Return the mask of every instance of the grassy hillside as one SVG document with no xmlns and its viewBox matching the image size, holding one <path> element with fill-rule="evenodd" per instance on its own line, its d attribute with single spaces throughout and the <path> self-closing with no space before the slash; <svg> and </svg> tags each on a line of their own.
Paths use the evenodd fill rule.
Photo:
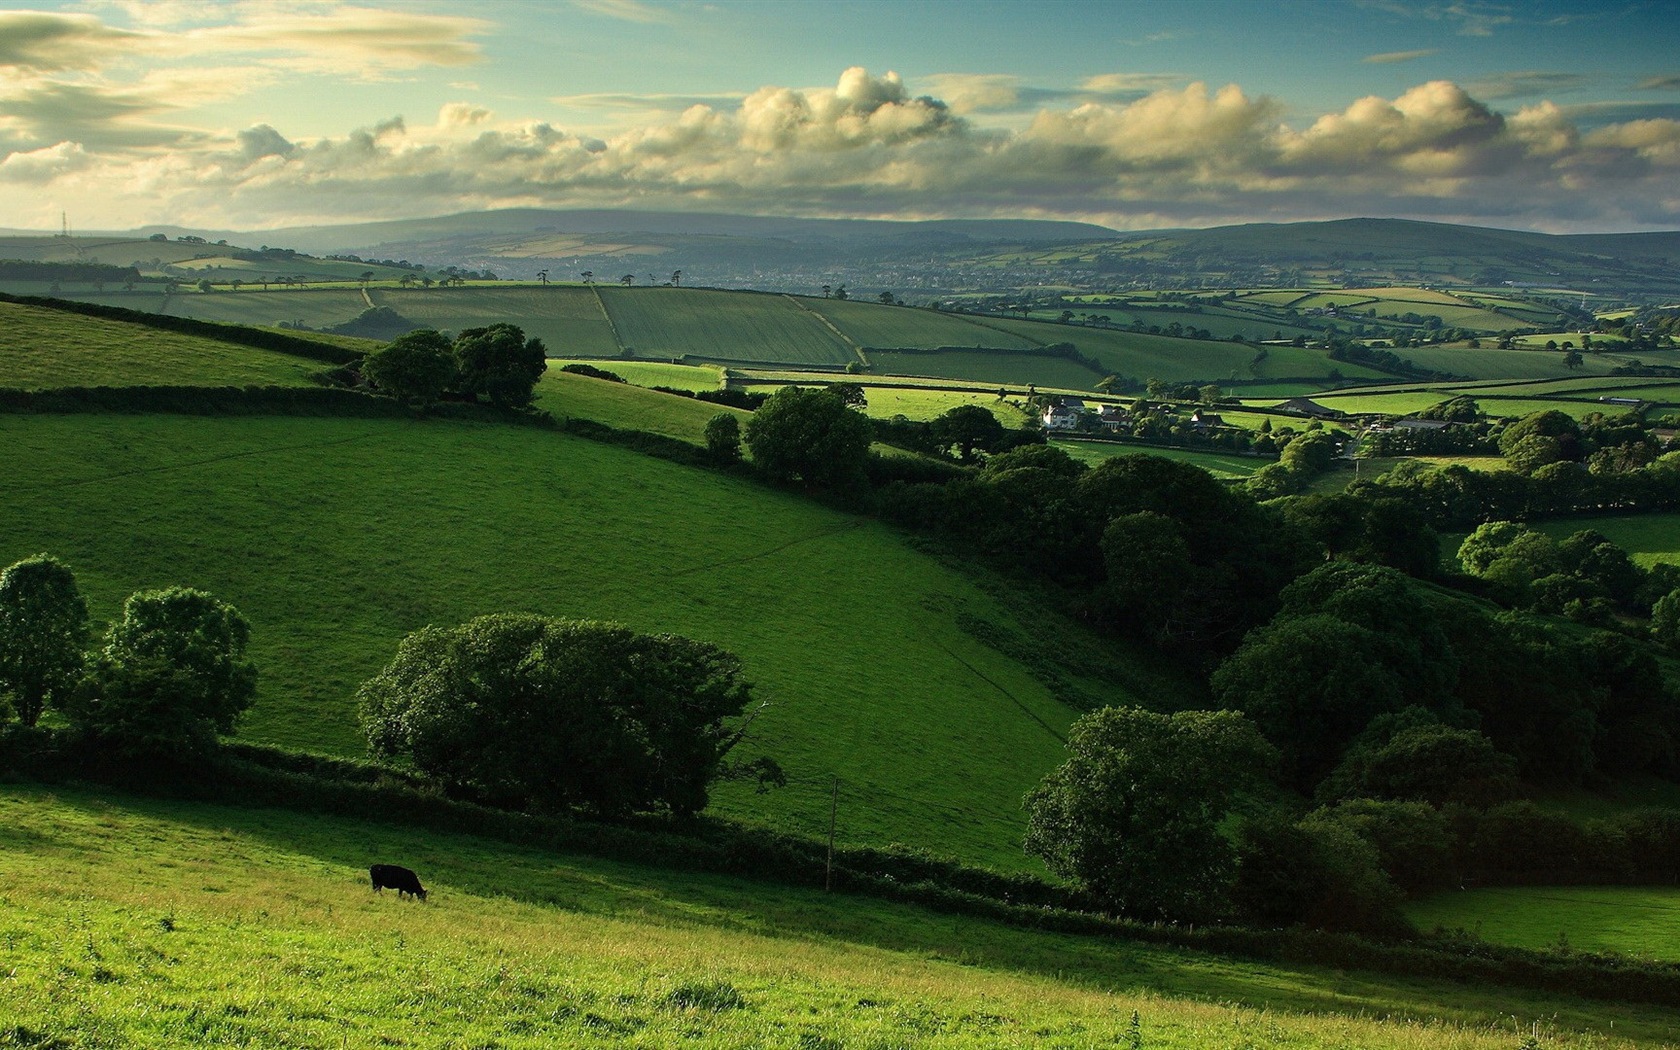
<svg viewBox="0 0 1680 1050">
<path fill-rule="evenodd" d="M 1583 951 L 1618 952 L 1680 962 L 1680 889 L 1667 887 L 1589 886 L 1541 886 L 1537 887 L 1502 887 L 1441 893 L 1406 906 L 1408 917 L 1421 928 L 1467 929 L 1492 942 L 1532 948 L 1566 946 Z"/>
<path fill-rule="evenodd" d="M 349 287 L 262 291 L 258 289 L 208 292 L 184 291 L 169 296 L 160 313 L 221 322 L 262 326 L 280 323 L 298 323 L 311 328 L 326 328 L 351 321 L 368 307 L 359 290 Z"/>
<path fill-rule="evenodd" d="M 576 417 L 597 421 L 617 428 L 646 431 L 697 444 L 704 444 L 704 427 L 714 415 L 724 413 L 737 415 L 743 428 L 751 414 L 721 405 L 649 390 L 639 386 L 565 373 L 551 366 L 536 388 L 536 405 L 562 419 Z"/>
<path fill-rule="evenodd" d="M 1554 997 L 1253 964 L 1123 942 L 1035 933 L 854 898 L 633 867 L 343 819 L 144 800 L 80 791 L 10 787 L 0 795 L 0 836 L 7 848 L 6 908 L 0 912 L 8 979 L 0 983 L 0 1045 L 83 1047 L 123 1045 L 594 1047 L 622 1046 L 822 1050 L 837 1047 L 1017 1048 L 1127 1046 L 1134 1011 L 1142 1047 L 1509 1049 L 1538 1022 L 1547 1047 L 1611 1050 L 1680 1036 L 1673 1017 L 1654 1010 Z M 370 892 L 365 869 L 371 861 L 398 861 L 418 868 L 431 893 L 426 904 Z"/>
<path fill-rule="evenodd" d="M 1068 678 L 1097 701 L 1145 701 L 1187 689 L 1113 657 L 1034 607 L 1015 616 L 968 578 L 908 549 L 890 530 L 759 486 L 537 429 L 457 423 L 347 420 L 0 416 L 0 445 L 35 469 L 10 483 L 0 511 L 0 565 L 46 549 L 74 566 L 97 620 L 116 616 L 122 598 L 138 588 L 179 583 L 202 587 L 234 603 L 251 619 L 262 682 L 245 733 L 255 739 L 357 754 L 352 698 L 357 686 L 389 660 L 402 635 L 427 623 L 452 624 L 489 611 L 519 611 L 618 620 L 642 630 L 679 632 L 736 649 L 770 708 L 754 727 L 766 750 L 786 766 L 795 783 L 769 796 L 723 792 L 724 810 L 812 834 L 826 829 L 832 776 L 843 778 L 840 838 L 857 842 L 903 841 L 989 863 L 1020 867 L 1021 794 L 1062 758 L 1059 735 L 1074 715 L 1025 666 L 974 640 L 958 624 L 967 615 L 992 622 L 1052 663 L 1069 656 Z M 567 376 L 544 382 L 545 404 L 565 410 L 570 391 L 608 397 L 625 387 Z"/>
<path fill-rule="evenodd" d="M 278 353 L 121 322 L 86 317 L 18 304 L 0 303 L 0 386 L 39 389 L 68 386 L 197 385 L 207 386 L 304 385 L 324 365 Z"/>
</svg>

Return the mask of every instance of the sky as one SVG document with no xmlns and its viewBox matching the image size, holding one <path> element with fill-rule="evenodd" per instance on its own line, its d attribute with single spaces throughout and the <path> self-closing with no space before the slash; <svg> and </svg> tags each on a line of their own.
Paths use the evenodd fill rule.
<svg viewBox="0 0 1680 1050">
<path fill-rule="evenodd" d="M 867 218 L 1064 218 L 1131 230 L 1377 215 L 1559 232 L 1680 229 L 1680 6 L 1666 0 L 1622 3 L 1345 0 L 798 2 L 791 0 L 483 0 L 473 3 L 283 0 L 108 0 L 23 4 L 0 1 L 0 228 L 123 230 L 150 224 L 245 230 L 432 216 L 505 207 L 603 208 Z"/>
</svg>

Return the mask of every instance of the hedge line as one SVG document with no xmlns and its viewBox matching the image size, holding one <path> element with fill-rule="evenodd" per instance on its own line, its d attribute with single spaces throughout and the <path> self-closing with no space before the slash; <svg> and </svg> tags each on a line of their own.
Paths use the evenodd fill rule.
<svg viewBox="0 0 1680 1050">
<path fill-rule="evenodd" d="M 341 365 L 360 360 L 362 354 L 344 348 L 299 337 L 244 326 L 220 324 L 191 318 L 168 316 L 107 305 L 44 297 L 22 296 L 0 293 L 0 302 L 30 306 L 133 324 L 267 350 L 334 365 Z"/>
<path fill-rule="evenodd" d="M 342 388 L 320 387 L 201 387 L 169 385 L 165 386 L 91 387 L 65 387 L 46 390 L 0 389 L 0 412 L 23 413 L 152 412 L 197 415 L 301 414 L 369 418 L 408 418 L 414 414 L 397 401 Z"/>
<path fill-rule="evenodd" d="M 43 781 L 88 780 L 142 793 L 232 805 L 349 816 L 437 832 L 467 834 L 523 846 L 581 853 L 652 866 L 736 876 L 811 888 L 824 885 L 823 844 L 704 818 L 685 828 L 650 820 L 619 826 L 507 812 L 447 799 L 395 771 L 363 763 L 244 745 L 226 747 L 205 766 L 130 760 L 84 751 L 67 734 L 12 726 L 0 735 L 0 777 Z M 1094 913 L 1074 893 L 1027 876 L 999 874 L 905 850 L 837 849 L 832 881 L 838 890 L 1051 932 L 1111 937 L 1292 965 L 1327 966 L 1405 976 L 1500 984 L 1607 999 L 1680 1007 L 1680 964 L 1587 953 L 1514 949 L 1467 939 L 1381 943 L 1349 935 L 1300 930 L 1266 930 L 1235 926 L 1189 927 L 1143 923 Z"/>
</svg>

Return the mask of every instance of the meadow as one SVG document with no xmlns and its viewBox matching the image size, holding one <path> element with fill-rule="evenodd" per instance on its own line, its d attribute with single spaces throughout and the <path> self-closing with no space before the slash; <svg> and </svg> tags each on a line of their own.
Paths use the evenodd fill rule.
<svg viewBox="0 0 1680 1050">
<path fill-rule="evenodd" d="M 321 363 L 215 340 L 18 304 L 0 303 L 0 387 L 39 389 L 68 386 L 195 385 L 203 386 L 308 385 L 310 376 L 325 367 Z"/>
<path fill-rule="evenodd" d="M 751 414 L 730 407 L 650 390 L 630 383 L 619 383 L 563 372 L 551 364 L 536 388 L 536 405 L 562 421 L 574 417 L 600 422 L 616 428 L 649 432 L 699 445 L 704 444 L 705 425 L 719 413 L 736 415 L 744 428 Z"/>
<path fill-rule="evenodd" d="M 1581 951 L 1616 952 L 1669 961 L 1680 961 L 1680 888 L 1631 886 L 1527 886 L 1448 891 L 1409 903 L 1405 909 L 1408 918 L 1421 929 L 1465 929 L 1492 943 L 1537 949 L 1565 947 Z"/>
<path fill-rule="evenodd" d="M 1089 390 L 1103 377 L 1074 360 L 1034 351 L 977 351 L 949 350 L 925 353 L 903 353 L 876 350 L 868 354 L 874 369 L 886 374 L 1019 387 L 1031 385 L 1060 389 Z"/>
<path fill-rule="evenodd" d="M 1582 516 L 1555 519 L 1535 523 L 1534 527 L 1560 540 L 1580 530 L 1597 530 L 1624 549 L 1637 564 L 1647 567 L 1658 562 L 1680 564 L 1680 513 L 1645 513 L 1624 515 Z"/>
<path fill-rule="evenodd" d="M 797 495 L 540 429 L 459 422 L 104 416 L 0 416 L 0 445 L 32 471 L 11 481 L 0 511 L 0 564 L 48 550 L 72 566 L 101 625 L 133 590 L 179 583 L 203 588 L 238 606 L 252 623 L 260 693 L 241 732 L 250 739 L 345 754 L 361 752 L 352 696 L 410 630 L 506 610 L 621 621 L 639 630 L 683 633 L 738 651 L 768 708 L 754 725 L 755 746 L 783 763 L 794 783 L 767 796 L 732 786 L 716 796 L 722 812 L 813 835 L 827 827 L 832 777 L 842 778 L 840 840 L 861 843 L 909 842 L 975 862 L 1022 869 L 1020 797 L 1062 758 L 1061 734 L 1077 712 L 1053 696 L 1039 672 L 978 641 L 961 626 L 969 617 L 989 624 L 1075 684 L 1087 703 L 1136 703 L 1192 689 L 1169 671 L 1139 663 L 1001 586 L 912 550 L 884 525 L 823 508 Z M 563 413 L 624 392 L 711 415 L 718 407 L 580 377 L 545 378 L 542 404 Z"/>
<path fill-rule="evenodd" d="M 168 297 L 159 313 L 220 322 L 262 326 L 280 323 L 299 323 L 311 328 L 327 328 L 351 321 L 369 307 L 361 292 L 351 286 L 322 288 L 301 288 L 265 291 L 258 289 L 208 292 L 182 291 Z"/>
<path fill-rule="evenodd" d="M 0 984 L 0 1042 L 24 1046 L 277 1046 L 670 1047 L 830 1050 L 834 1048 L 1165 1048 L 1509 1050 L 1535 1034 L 1557 1050 L 1613 1050 L 1680 1039 L 1674 1014 L 1650 1008 L 1233 960 L 1106 939 L 1037 933 L 887 903 L 709 876 L 647 869 L 342 818 L 141 799 L 83 789 L 10 786 L 0 791 L 0 838 L 8 849 L 0 928 L 8 975 Z M 401 861 L 419 870 L 431 894 L 425 904 L 371 892 L 365 880 L 369 861 Z"/>
<path fill-rule="evenodd" d="M 1114 456 L 1144 454 L 1192 464 L 1222 479 L 1243 479 L 1276 460 L 1272 458 L 1240 455 L 1232 453 L 1161 447 L 1127 443 L 1057 439 L 1050 444 L 1065 451 L 1073 458 L 1093 466 Z"/>
</svg>

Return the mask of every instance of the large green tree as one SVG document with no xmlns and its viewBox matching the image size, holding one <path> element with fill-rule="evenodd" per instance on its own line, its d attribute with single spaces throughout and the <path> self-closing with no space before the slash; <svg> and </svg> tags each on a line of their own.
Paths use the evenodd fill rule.
<svg viewBox="0 0 1680 1050">
<path fill-rule="evenodd" d="M 486 327 L 463 330 L 455 339 L 453 347 L 458 375 L 457 385 L 465 394 L 488 397 L 493 404 L 505 408 L 523 408 L 531 403 L 535 386 L 546 368 L 546 351 L 541 339 L 526 337 L 522 329 L 512 324 L 501 323 Z"/>
<path fill-rule="evenodd" d="M 1057 874 L 1076 880 L 1110 906 L 1139 917 L 1198 920 L 1220 914 L 1234 869 L 1234 852 L 1219 831 L 1237 793 L 1256 781 L 1276 755 L 1248 720 L 1233 712 L 1187 711 L 1166 715 L 1135 708 L 1104 708 L 1077 719 L 1068 736 L 1069 758 L 1025 798 L 1029 824 L 1024 847 Z"/>
<path fill-rule="evenodd" d="M 456 378 L 456 364 L 452 343 L 442 334 L 430 329 L 411 332 L 400 336 L 385 346 L 367 355 L 362 366 L 363 375 L 379 389 L 399 399 L 423 407 L 436 401 Z"/>
<path fill-rule="evenodd" d="M 607 816 L 663 808 L 681 816 L 696 813 L 707 804 L 707 788 L 740 735 L 726 722 L 742 713 L 751 696 L 738 658 L 719 647 L 673 635 L 646 636 L 616 624 L 546 618 L 528 614 L 495 614 L 452 628 L 427 627 L 404 638 L 393 661 L 359 692 L 361 721 L 372 755 L 405 758 L 445 787 L 498 805 L 550 809 L 581 807 Z"/>
<path fill-rule="evenodd" d="M 256 694 L 256 666 L 244 656 L 250 636 L 248 623 L 236 608 L 202 591 L 178 587 L 137 592 L 125 602 L 122 619 L 112 627 L 96 663 L 91 689 L 71 707 L 71 718 L 78 726 L 127 750 L 150 753 L 203 750 L 214 744 L 216 733 L 231 733 Z"/>
<path fill-rule="evenodd" d="M 87 638 L 87 610 L 70 569 L 47 554 L 41 554 L 17 562 L 0 573 L 0 716 L 7 699 L 24 725 L 34 725 L 48 704 L 61 705 L 79 683 L 84 665 L 83 649 Z"/>
<path fill-rule="evenodd" d="M 746 428 L 746 442 L 757 467 L 778 480 L 798 479 L 813 487 L 838 487 L 861 481 L 873 433 L 867 417 L 850 409 L 841 398 L 827 390 L 812 390 L 789 386 L 777 391 L 756 410 Z"/>
</svg>

